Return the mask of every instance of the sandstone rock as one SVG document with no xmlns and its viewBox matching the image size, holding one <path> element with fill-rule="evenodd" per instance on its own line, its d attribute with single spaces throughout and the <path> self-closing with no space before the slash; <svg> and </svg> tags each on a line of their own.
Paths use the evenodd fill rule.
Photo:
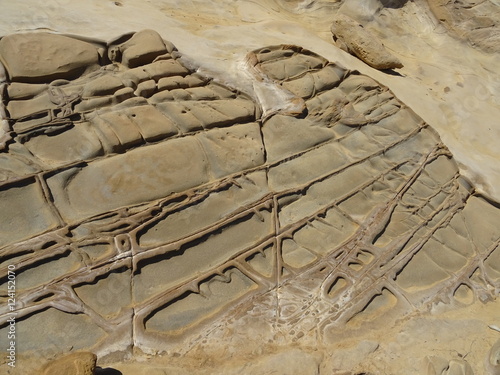
<svg viewBox="0 0 500 375">
<path fill-rule="evenodd" d="M 362 4 L 357 0 L 344 0 L 342 4 L 338 11 L 339 15 L 340 13 L 360 22 L 369 22 L 373 20 L 375 16 L 377 16 L 383 7 L 382 0 L 365 0 Z M 391 1 L 394 2 L 394 0 Z"/>
<path fill-rule="evenodd" d="M 156 32 L 152 30 L 144 30 L 134 34 L 131 38 L 124 43 L 118 46 L 114 46 L 110 47 L 110 52 L 111 54 L 118 49 L 119 57 L 110 57 L 111 61 L 118 59 L 124 65 L 131 68 L 150 63 L 157 57 L 166 53 L 167 53 L 167 48 L 160 35 Z"/>
<path fill-rule="evenodd" d="M 402 64 L 397 58 L 387 51 L 383 45 L 376 37 L 366 30 L 359 24 L 347 16 L 341 14 L 336 16 L 331 27 L 332 32 L 335 40 L 340 40 L 347 48 L 350 52 L 369 65 L 377 69 L 388 69 L 403 68 Z"/>
<path fill-rule="evenodd" d="M 158 91 L 166 90 L 170 90 L 180 88 L 184 88 L 197 87 L 203 85 L 206 81 L 202 78 L 195 75 L 190 75 L 185 77 L 178 75 L 180 76 L 172 76 L 168 77 L 160 78 L 158 82 Z"/>
<path fill-rule="evenodd" d="M 42 368 L 42 375 L 53 375 L 57 374 L 72 375 L 94 375 L 94 369 L 95 371 L 97 357 L 95 354 L 88 352 L 76 352 L 57 359 L 49 363 Z"/>
<path fill-rule="evenodd" d="M 7 80 L 7 73 L 3 64 L 0 61 L 0 83 L 6 82 Z"/>
<path fill-rule="evenodd" d="M 0 216 L 0 220 L 3 230 L 0 235 L 0 246 L 29 237 L 45 231 L 49 228 L 54 229 L 58 224 L 57 218 L 52 211 L 46 204 L 46 199 L 40 185 L 34 179 L 30 179 L 18 185 L 10 186 L 3 186 L 0 190 L 0 200 L 4 202 L 4 213 Z M 37 210 L 37 215 L 30 215 L 33 209 Z"/>
<path fill-rule="evenodd" d="M 0 152 L 7 148 L 7 143 L 11 140 L 11 136 L 10 131 L 11 130 L 6 109 L 4 104 L 7 100 L 7 84 L 3 83 L 0 83 Z"/>
<path fill-rule="evenodd" d="M 189 74 L 189 70 L 185 67 L 176 59 L 170 59 L 168 60 L 161 60 L 145 66 L 144 70 L 150 79 L 157 80 L 163 77 L 178 76 L 185 76 Z M 133 68 L 130 72 L 136 72 Z"/>
<path fill-rule="evenodd" d="M 139 141 L 141 136 L 146 141 L 151 142 L 170 137 L 179 133 L 178 128 L 166 116 L 162 115 L 160 111 L 153 106 L 145 105 L 141 105 L 117 111 L 112 111 L 103 113 L 90 119 L 93 124 L 101 128 L 105 128 L 106 126 L 115 127 L 119 123 L 118 127 L 129 128 L 133 135 L 137 132 L 127 125 L 131 123 L 139 130 L 140 134 Z M 117 147 L 118 143 L 110 147 Z"/>
<path fill-rule="evenodd" d="M 425 371 L 424 369 L 426 375 L 475 375 L 469 363 L 464 360 L 457 360 L 453 359 L 449 361 L 441 357 L 432 356 L 425 358 L 424 363 Z"/>
<path fill-rule="evenodd" d="M 157 81 L 161 78 L 175 76 L 185 76 L 190 72 L 176 60 L 170 59 L 168 60 L 160 60 L 146 66 L 125 71 L 121 76 L 121 78 L 125 85 L 131 87 L 137 87 L 138 84 L 151 79 Z"/>
<path fill-rule="evenodd" d="M 235 375 L 244 373 L 249 374 L 254 374 L 269 375 L 283 373 L 284 367 L 287 366 L 286 373 L 290 375 L 319 375 L 319 363 L 318 356 L 300 351 L 301 350 L 291 350 L 269 355 L 262 356 L 257 360 L 235 369 L 230 369 L 225 372 L 229 375 Z"/>
<path fill-rule="evenodd" d="M 60 35 L 45 33 L 27 33 L 23 34 L 14 34 L 3 37 L 0 41 L 0 55 L 8 73 L 10 80 L 16 82 L 48 82 L 60 78 L 73 79 L 79 76 L 87 70 L 94 69 L 98 66 L 98 54 L 96 48 L 91 44 Z"/>
<path fill-rule="evenodd" d="M 184 360 L 195 373 L 369 373 L 364 361 L 378 362 L 382 350 L 398 353 L 380 343 L 394 322 L 410 321 L 438 308 L 464 308 L 478 300 L 494 300 L 498 294 L 500 248 L 499 209 L 460 175 L 456 161 L 434 130 L 386 87 L 366 75 L 342 67 L 302 47 L 281 45 L 257 49 L 249 55 L 253 77 L 267 83 L 276 95 L 302 104 L 300 111 L 261 114 L 260 105 L 249 96 L 192 72 L 175 56 L 133 67 L 115 63 L 75 81 L 54 81 L 48 85 L 7 83 L 15 98 L 6 97 L 8 125 L 15 130 L 9 147 L 0 156 L 0 211 L 1 290 L 7 290 L 9 260 L 16 266 L 19 330 L 19 355 L 51 356 L 72 350 L 86 350 L 117 358 L 142 352 L 152 355 L 165 350 L 165 361 Z M 431 361 L 431 370 L 456 375 L 470 375 L 471 368 L 465 360 Z M 7 336 L 8 304 L 0 304 L 0 336 Z M 407 334 L 408 345 L 419 338 Z M 155 364 L 155 372 L 166 372 Z"/>
<path fill-rule="evenodd" d="M 0 119 L 0 151 L 5 149 L 7 145 L 7 144 L 12 138 L 9 132 L 10 130 L 9 124 L 7 120 L 3 119 Z"/>
<path fill-rule="evenodd" d="M 299 150 L 305 151 L 323 143 L 335 137 L 335 133 L 329 129 L 314 126 L 313 123 L 303 119 L 290 118 L 289 116 L 277 115 L 267 121 L 262 129 L 265 141 L 268 145 L 272 144 L 273 148 L 268 148 L 267 156 L 269 161 L 273 162 L 294 154 Z M 288 135 L 292 132 L 300 136 L 294 137 L 291 139 Z"/>
<path fill-rule="evenodd" d="M 485 368 L 488 372 L 489 375 L 499 375 L 500 373 L 500 340 L 497 340 L 497 341 L 491 348 L 485 361 Z"/>
<path fill-rule="evenodd" d="M 24 146 L 45 163 L 52 166 L 58 166 L 77 161 L 84 160 L 96 157 L 103 153 L 103 148 L 98 136 L 89 123 L 82 123 L 60 134 L 42 135 L 29 139 Z M 59 147 L 61 143 L 66 145 L 67 147 L 63 149 Z"/>
<path fill-rule="evenodd" d="M 121 89 L 120 89 L 115 92 L 113 96 L 114 102 L 115 104 L 118 103 L 122 102 L 126 100 L 134 97 L 134 90 L 130 87 L 125 87 Z"/>
<path fill-rule="evenodd" d="M 13 82 L 8 87 L 8 96 L 9 100 L 24 99 L 30 99 L 47 90 L 48 86 L 47 84 L 33 84 Z"/>
<path fill-rule="evenodd" d="M 438 20 L 444 24 L 446 28 L 450 30 L 455 37 L 465 40 L 474 47 L 490 53 L 496 53 L 500 51 L 500 17 L 498 13 L 498 3 L 491 1 L 478 1 L 472 0 L 452 2 L 440 0 L 428 1 L 428 5 Z"/>
<path fill-rule="evenodd" d="M 141 82 L 137 87 L 135 94 L 137 96 L 148 97 L 152 96 L 155 92 L 157 88 L 156 83 L 154 80 L 149 80 L 147 81 Z"/>
<path fill-rule="evenodd" d="M 43 94 L 31 99 L 23 100 L 11 100 L 7 105 L 7 109 L 9 113 L 11 118 L 18 119 L 29 116 L 29 115 L 46 110 L 57 109 L 57 104 L 53 103 L 47 91 L 42 93 Z"/>
<path fill-rule="evenodd" d="M 87 97 L 98 96 L 111 95 L 120 89 L 124 88 L 124 84 L 121 79 L 113 75 L 104 75 L 100 77 L 87 83 L 84 88 L 82 93 L 82 97 L 87 98 Z"/>
</svg>

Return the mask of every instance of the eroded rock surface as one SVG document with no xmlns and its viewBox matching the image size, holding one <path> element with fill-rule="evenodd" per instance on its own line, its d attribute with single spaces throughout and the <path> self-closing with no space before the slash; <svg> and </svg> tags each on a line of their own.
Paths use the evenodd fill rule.
<svg viewBox="0 0 500 375">
<path fill-rule="evenodd" d="M 57 374 L 72 375 L 93 375 L 96 367 L 96 362 L 97 358 L 95 354 L 88 352 L 76 352 L 57 359 L 44 366 L 41 370 L 41 375 L 53 375 Z"/>
<path fill-rule="evenodd" d="M 93 68 L 98 65 L 99 58 L 97 49 L 92 44 L 57 34 L 41 33 L 27 33 L 23 34 L 14 34 L 3 37 L 0 41 L 0 53 L 1 59 L 12 82 L 49 82 L 59 78 L 75 78 L 82 74 L 85 70 Z"/>
<path fill-rule="evenodd" d="M 441 357 L 427 357 L 426 360 L 426 375 L 439 375 L 437 374 L 446 375 L 472 375 L 474 374 L 470 365 L 466 361 L 462 360 L 453 360 L 449 361 Z"/>
<path fill-rule="evenodd" d="M 500 209 L 482 196 L 460 174 L 452 155 L 434 131 L 388 89 L 368 77 L 341 67 L 297 46 L 274 46 L 251 52 L 247 60 L 256 80 L 266 80 L 304 104 L 302 113 L 277 112 L 262 118 L 259 104 L 248 96 L 189 70 L 179 59 L 181 53 L 149 32 L 134 34 L 117 44 L 112 61 L 78 78 L 35 83 L 9 81 L 4 100 L 11 138 L 0 158 L 0 226 L 1 286 L 0 335 L 7 335 L 9 313 L 5 295 L 9 265 L 14 264 L 17 276 L 16 318 L 20 337 L 18 351 L 24 355 L 47 357 L 76 350 L 89 350 L 101 356 L 124 355 L 139 351 L 154 354 L 160 351 L 177 355 L 197 350 L 224 361 L 236 352 L 250 354 L 270 343 L 315 346 L 333 342 L 348 330 L 426 312 L 438 303 L 463 307 L 479 300 L 486 303 L 498 295 L 500 284 Z M 360 348 L 367 355 L 377 350 L 378 344 L 371 342 Z M 306 368 L 316 370 L 318 359 L 307 356 Z M 152 42 L 153 47 L 133 42 L 144 37 Z"/>
<path fill-rule="evenodd" d="M 500 338 L 491 348 L 486 359 L 485 360 L 485 368 L 489 373 L 493 375 L 497 375 L 500 374 Z"/>
<path fill-rule="evenodd" d="M 442 0 L 431 0 L 427 3 L 437 18 L 458 37 L 469 42 L 470 44 L 487 52 L 494 53 L 500 52 L 500 14 L 498 11 L 498 2 L 493 0 L 460 0 L 456 1 Z"/>
</svg>

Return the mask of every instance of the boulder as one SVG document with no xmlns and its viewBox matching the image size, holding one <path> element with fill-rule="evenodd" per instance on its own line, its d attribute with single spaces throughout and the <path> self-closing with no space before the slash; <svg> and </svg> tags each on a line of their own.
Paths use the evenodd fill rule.
<svg viewBox="0 0 500 375">
<path fill-rule="evenodd" d="M 373 35 L 357 22 L 345 15 L 337 15 L 331 27 L 331 29 L 334 39 L 339 47 L 356 56 L 367 64 L 376 69 L 391 69 L 403 67 L 403 64 L 397 58 L 387 51 L 383 44 Z"/>
</svg>

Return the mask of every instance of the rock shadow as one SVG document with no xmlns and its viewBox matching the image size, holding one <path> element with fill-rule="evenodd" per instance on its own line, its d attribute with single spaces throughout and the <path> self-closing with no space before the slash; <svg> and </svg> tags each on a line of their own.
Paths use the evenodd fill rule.
<svg viewBox="0 0 500 375">
<path fill-rule="evenodd" d="M 404 7 L 408 1 L 409 0 L 381 0 L 382 5 L 386 8 L 397 9 Z"/>
<path fill-rule="evenodd" d="M 106 368 L 96 367 L 94 374 L 97 375 L 123 375 L 121 371 L 111 368 Z"/>
<path fill-rule="evenodd" d="M 393 69 L 382 69 L 381 71 L 389 75 L 400 77 L 404 77 L 404 75 Z"/>
</svg>

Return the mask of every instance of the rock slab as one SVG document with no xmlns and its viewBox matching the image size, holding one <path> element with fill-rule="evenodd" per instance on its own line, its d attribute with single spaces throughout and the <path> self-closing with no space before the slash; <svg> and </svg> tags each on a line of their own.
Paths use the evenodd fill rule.
<svg viewBox="0 0 500 375">
<path fill-rule="evenodd" d="M 98 66 L 99 59 L 97 50 L 92 44 L 61 35 L 46 33 L 26 33 L 24 34 L 14 34 L 3 37 L 0 41 L 0 52 L 1 60 L 5 66 L 11 81 L 35 83 L 49 82 L 59 78 L 76 78 L 86 70 Z"/>
</svg>

